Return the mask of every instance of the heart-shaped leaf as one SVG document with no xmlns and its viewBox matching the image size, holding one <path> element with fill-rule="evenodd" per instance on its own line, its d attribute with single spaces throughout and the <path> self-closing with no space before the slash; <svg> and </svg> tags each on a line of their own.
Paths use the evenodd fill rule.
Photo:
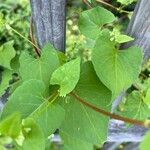
<svg viewBox="0 0 150 150">
<path fill-rule="evenodd" d="M 106 33 L 99 37 L 96 42 L 95 46 L 92 53 L 92 62 L 94 66 L 96 72 L 100 80 L 111 90 L 113 94 L 113 98 L 118 95 L 121 91 L 125 90 L 137 79 L 140 72 L 141 65 L 142 61 L 142 54 L 141 49 L 134 46 L 129 48 L 125 50 L 119 50 L 116 48 L 115 47 L 114 42 L 110 41 L 109 38 L 109 34 Z"/>
<path fill-rule="evenodd" d="M 141 142 L 140 146 L 140 150 L 149 150 L 150 136 L 150 132 L 148 132 L 144 138 L 145 139 Z"/>
<path fill-rule="evenodd" d="M 147 119 L 148 119 L 150 112 L 150 108 L 144 103 L 142 98 L 139 92 L 137 91 L 133 91 L 132 93 L 128 95 L 127 99 L 124 105 L 123 106 L 122 104 L 121 111 L 117 111 L 115 112 L 122 116 L 134 119 L 136 119 L 144 121 Z"/>
<path fill-rule="evenodd" d="M 4 69 L 4 71 L 2 73 L 2 78 L 0 82 L 0 98 L 5 92 L 5 91 L 9 86 L 9 82 L 12 78 L 12 71 L 8 69 Z"/>
<path fill-rule="evenodd" d="M 12 138 L 17 138 L 15 137 L 19 136 L 21 129 L 21 123 L 20 114 L 16 113 L 13 113 L 13 114 L 3 120 L 0 124 L 0 132 L 2 135 L 9 136 Z"/>
<path fill-rule="evenodd" d="M 56 84 L 60 85 L 60 96 L 66 96 L 66 94 L 70 93 L 75 87 L 79 79 L 80 75 L 80 58 L 76 58 L 76 59 L 69 62 L 60 67 L 57 70 L 56 69 L 52 75 L 52 77 L 50 81 L 50 84 L 54 85 Z"/>
<path fill-rule="evenodd" d="M 22 127 L 24 131 L 23 134 L 24 132 L 24 136 L 25 138 L 22 145 L 21 149 L 24 150 L 45 150 L 45 139 L 44 135 L 42 131 L 36 122 L 31 118 L 26 118 L 28 119 L 23 120 L 23 127 Z M 27 129 L 27 133 L 26 131 Z"/>
<path fill-rule="evenodd" d="M 85 141 L 80 140 L 76 138 L 73 138 L 70 134 L 70 136 L 67 134 L 63 132 L 61 132 L 61 137 L 63 141 L 63 143 L 62 150 L 92 150 L 93 148 L 93 144 L 85 142 Z"/>
<path fill-rule="evenodd" d="M 101 29 L 103 26 L 103 25 L 113 22 L 115 20 L 115 16 L 109 11 L 108 10 L 98 6 L 99 7 L 96 7 L 92 9 L 82 12 L 80 16 L 79 24 L 79 28 L 82 34 L 83 34 L 87 37 L 92 39 L 96 39 L 99 35 L 101 31 Z"/>
<path fill-rule="evenodd" d="M 20 60 L 20 67 L 19 71 L 23 81 L 31 79 L 35 79 L 42 80 L 45 84 L 47 89 L 48 86 L 49 88 L 49 82 L 51 75 L 55 69 L 57 69 L 59 66 L 59 59 L 56 50 L 49 44 L 48 44 L 43 48 L 42 52 L 41 57 L 36 59 L 31 56 L 26 52 L 21 55 Z"/>
<path fill-rule="evenodd" d="M 150 106 L 150 88 L 148 88 L 146 92 L 146 95 L 143 100 L 145 104 L 148 104 L 146 105 Z"/>
<path fill-rule="evenodd" d="M 14 112 L 19 112 L 21 113 L 21 117 L 24 118 L 28 117 L 31 113 L 35 110 L 44 102 L 44 98 L 42 96 L 45 90 L 45 86 L 43 82 L 38 80 L 32 79 L 30 80 L 25 82 L 15 90 L 11 96 L 9 98 L 8 102 L 6 103 L 1 116 L 2 119 L 10 115 Z"/>
<path fill-rule="evenodd" d="M 0 66 L 2 66 L 3 67 L 11 70 L 11 65 L 10 67 L 11 60 L 15 57 L 16 53 L 13 47 L 14 42 L 12 41 L 10 41 L 4 44 L 0 47 Z"/>
<path fill-rule="evenodd" d="M 58 105 L 56 105 L 52 104 L 53 99 L 51 100 L 50 98 L 50 101 L 44 98 L 45 88 L 45 86 L 43 82 L 39 80 L 33 79 L 31 79 L 31 80 L 23 82 L 23 84 L 18 87 L 9 98 L 9 99 L 4 108 L 1 117 L 1 119 L 3 119 L 15 112 L 19 112 L 21 114 L 21 118 L 32 117 L 38 123 L 46 137 L 51 134 L 59 127 L 61 123 L 64 118 L 64 110 Z"/>
</svg>

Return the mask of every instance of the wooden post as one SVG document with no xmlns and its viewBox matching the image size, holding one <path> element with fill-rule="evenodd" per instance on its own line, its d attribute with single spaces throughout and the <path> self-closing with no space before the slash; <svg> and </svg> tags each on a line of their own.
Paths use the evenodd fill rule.
<svg viewBox="0 0 150 150">
<path fill-rule="evenodd" d="M 32 15 L 36 31 L 36 35 L 38 42 L 38 43 L 41 48 L 48 42 L 50 42 L 55 48 L 64 52 L 65 50 L 65 28 L 66 24 L 65 17 L 65 10 L 66 0 L 30 0 L 32 11 Z"/>
<path fill-rule="evenodd" d="M 136 7 L 134 11 L 134 13 L 127 30 L 127 34 L 135 38 L 134 42 L 131 42 L 126 45 L 126 47 L 133 45 L 136 45 L 142 48 L 144 53 L 144 62 L 148 60 L 150 57 L 150 0 L 139 0 Z"/>
</svg>

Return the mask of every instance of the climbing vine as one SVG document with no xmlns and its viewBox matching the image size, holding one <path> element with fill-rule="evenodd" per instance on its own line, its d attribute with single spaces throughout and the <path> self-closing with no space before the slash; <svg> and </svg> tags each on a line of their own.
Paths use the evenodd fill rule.
<svg viewBox="0 0 150 150">
<path fill-rule="evenodd" d="M 92 1 L 85 1 L 90 9 L 82 12 L 79 21 L 79 30 L 86 40 L 90 40 L 91 55 L 90 59 L 86 60 L 79 56 L 70 60 L 62 53 L 58 51 L 48 42 L 41 50 L 36 46 L 32 36 L 32 24 L 30 25 L 31 41 L 26 38 L 6 22 L 1 15 L 0 20 L 0 25 L 20 36 L 32 45 L 36 52 L 32 55 L 27 51 L 23 51 L 19 57 L 19 62 L 16 66 L 14 59 L 16 52 L 13 47 L 14 41 L 7 42 L 0 47 L 0 64 L 2 71 L 2 77 L 0 87 L 0 96 L 9 90 L 9 97 L 1 113 L 0 121 L 0 148 L 5 150 L 9 148 L 29 150 L 45 150 L 54 133 L 58 128 L 61 139 L 63 145 L 61 150 L 92 150 L 94 146 L 101 147 L 107 139 L 108 124 L 111 118 L 121 120 L 132 125 L 137 125 L 149 128 L 149 122 L 148 118 L 150 113 L 149 107 L 150 103 L 149 95 L 150 91 L 150 83 L 148 79 L 145 84 L 145 88 L 141 88 L 139 83 L 137 81 L 141 71 L 142 61 L 142 50 L 135 46 L 130 47 L 126 49 L 120 49 L 120 44 L 132 41 L 133 38 L 119 32 L 112 26 L 117 20 L 114 14 L 104 8 L 99 6 L 95 7 L 91 6 Z M 120 109 L 116 109 L 114 114 L 111 112 L 112 104 L 118 95 L 132 86 L 138 85 L 138 89 L 132 90 L 125 97 Z M 121 13 L 126 11 L 118 9 Z"/>
</svg>

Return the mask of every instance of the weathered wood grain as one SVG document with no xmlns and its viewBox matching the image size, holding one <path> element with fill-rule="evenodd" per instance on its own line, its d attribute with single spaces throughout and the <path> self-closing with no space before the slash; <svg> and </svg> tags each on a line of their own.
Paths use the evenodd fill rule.
<svg viewBox="0 0 150 150">
<path fill-rule="evenodd" d="M 65 11 L 66 0 L 30 0 L 31 4 L 32 12 L 33 19 L 36 31 L 36 35 L 38 42 L 39 46 L 42 47 L 48 42 L 52 43 L 56 49 L 63 51 L 65 50 L 65 27 L 66 29 L 65 21 L 66 23 L 65 15 L 66 9 Z"/>
<path fill-rule="evenodd" d="M 127 34 L 135 38 L 135 40 L 134 41 L 127 44 L 126 43 L 126 47 L 133 45 L 136 45 L 142 48 L 144 53 L 144 62 L 148 60 L 150 57 L 150 0 L 139 0 L 135 9 L 134 12 L 133 16 L 130 22 L 127 30 Z"/>
</svg>

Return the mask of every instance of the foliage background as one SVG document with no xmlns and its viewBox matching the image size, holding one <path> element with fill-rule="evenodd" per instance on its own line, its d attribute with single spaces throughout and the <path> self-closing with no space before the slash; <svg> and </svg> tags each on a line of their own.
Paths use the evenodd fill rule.
<svg viewBox="0 0 150 150">
<path fill-rule="evenodd" d="M 91 50 L 90 47 L 85 47 L 86 42 L 84 36 L 80 35 L 80 33 L 77 25 L 78 23 L 79 16 L 82 11 L 87 9 L 87 7 L 81 0 L 75 1 L 77 0 L 68 0 L 67 5 L 67 30 L 66 34 L 67 34 L 66 48 L 68 59 L 75 57 L 78 55 L 82 55 L 86 62 L 86 60 L 90 59 Z M 5 19 L 9 24 L 23 35 L 28 38 L 30 38 L 29 36 L 30 20 L 31 11 L 30 7 L 29 2 L 28 0 L 14 0 L 16 1 L 8 0 L 0 0 L 0 13 L 3 14 Z M 14 40 L 14 47 L 17 52 L 17 56 L 18 55 L 20 54 L 20 50 L 28 50 L 32 53 L 32 46 L 11 31 L 0 28 L 0 45 L 8 41 Z M 129 18 L 131 17 L 126 14 L 121 14 L 118 12 L 104 5 L 103 6 L 108 8 L 109 9 L 118 17 L 119 21 L 120 24 L 115 23 L 116 29 L 120 32 L 125 32 L 126 29 L 129 22 Z M 150 68 L 149 70 L 149 64 L 146 64 L 148 65 L 144 66 L 143 71 L 144 77 L 141 76 L 139 81 L 140 87 L 142 82 L 143 84 L 145 79 L 148 80 Z M 136 3 L 134 1 L 132 4 L 128 5 L 124 5 L 122 6 L 125 10 L 133 12 Z M 120 7 L 122 5 L 119 3 L 115 1 L 117 0 L 107 0 L 105 1 L 109 3 L 116 6 L 116 7 Z M 118 149 L 123 149 L 124 145 L 120 146 L 119 144 Z M 96 3 L 92 5 L 97 5 L 97 3 Z"/>
</svg>

